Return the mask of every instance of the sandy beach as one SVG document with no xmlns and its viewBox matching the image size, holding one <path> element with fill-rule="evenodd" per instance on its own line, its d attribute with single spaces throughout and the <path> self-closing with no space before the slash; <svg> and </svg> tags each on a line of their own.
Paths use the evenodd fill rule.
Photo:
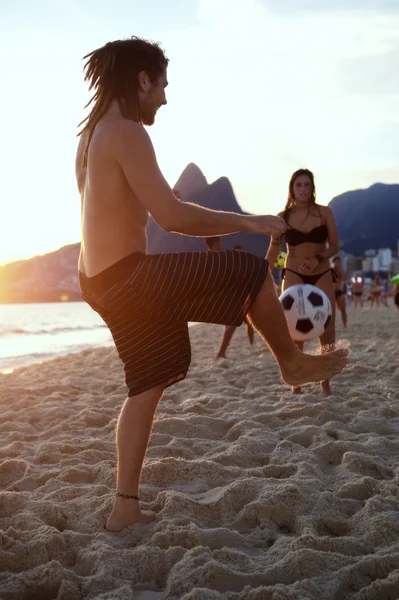
<svg viewBox="0 0 399 600">
<path fill-rule="evenodd" d="M 143 509 L 153 509 L 158 517 L 150 525 L 129 527 L 120 534 L 109 534 L 103 527 L 113 501 L 116 459 L 114 442 L 116 418 L 126 395 L 122 367 L 113 348 L 90 349 L 0 376 L 0 599 L 5 600 L 79 600 L 83 599 L 148 600 L 172 599 L 197 600 L 393 600 L 399 597 L 399 312 L 393 307 L 349 312 L 349 328 L 344 331 L 338 317 L 338 339 L 350 340 L 351 366 L 333 381 L 333 397 L 321 397 L 317 385 L 304 386 L 302 396 L 294 396 L 280 380 L 276 363 L 257 335 L 253 349 L 247 343 L 244 326 L 237 331 L 225 361 L 214 361 L 223 331 L 222 326 L 200 325 L 189 330 L 194 354 L 188 379 L 167 389 L 158 411 L 143 470 L 141 493 Z"/>
</svg>

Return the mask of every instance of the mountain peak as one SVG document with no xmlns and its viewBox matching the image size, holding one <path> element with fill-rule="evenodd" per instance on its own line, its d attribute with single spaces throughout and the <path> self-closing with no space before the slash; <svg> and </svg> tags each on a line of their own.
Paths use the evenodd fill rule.
<svg viewBox="0 0 399 600">
<path fill-rule="evenodd" d="M 193 163 L 189 163 L 183 171 L 175 185 L 174 188 L 180 190 L 182 197 L 187 197 L 207 187 L 208 183 L 205 177 L 199 167 Z"/>
</svg>

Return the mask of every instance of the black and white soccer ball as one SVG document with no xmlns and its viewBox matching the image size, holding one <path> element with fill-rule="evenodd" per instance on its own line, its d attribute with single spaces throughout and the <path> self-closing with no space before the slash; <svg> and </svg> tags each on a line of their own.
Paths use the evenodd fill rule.
<svg viewBox="0 0 399 600">
<path fill-rule="evenodd" d="M 299 284 L 290 287 L 282 293 L 279 299 L 283 307 L 290 333 L 293 340 L 298 341 L 303 341 L 312 339 L 318 337 L 323 334 L 329 325 L 332 317 L 332 309 L 330 301 L 326 294 L 317 287 L 307 284 Z"/>
</svg>

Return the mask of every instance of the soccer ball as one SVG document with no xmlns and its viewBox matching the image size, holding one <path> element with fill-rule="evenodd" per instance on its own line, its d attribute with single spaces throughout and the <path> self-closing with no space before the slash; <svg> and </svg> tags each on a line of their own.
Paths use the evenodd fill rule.
<svg viewBox="0 0 399 600">
<path fill-rule="evenodd" d="M 318 337 L 324 333 L 330 323 L 332 316 L 332 309 L 330 301 L 325 293 L 320 289 L 314 286 L 307 284 L 299 284 L 290 287 L 282 293 L 279 299 L 283 307 L 291 337 L 295 341 L 303 341 L 312 339 Z"/>
<path fill-rule="evenodd" d="M 285 262 L 287 254 L 285 252 L 281 251 L 278 256 L 274 264 L 274 267 L 280 268 L 284 267 Z"/>
</svg>

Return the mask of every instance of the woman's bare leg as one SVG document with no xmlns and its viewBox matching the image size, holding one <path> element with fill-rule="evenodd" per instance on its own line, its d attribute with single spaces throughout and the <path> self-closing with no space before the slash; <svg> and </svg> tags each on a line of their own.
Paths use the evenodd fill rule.
<svg viewBox="0 0 399 600">
<path fill-rule="evenodd" d="M 345 328 L 347 328 L 347 319 L 346 302 L 345 297 L 346 296 L 342 295 L 336 301 L 339 311 L 340 309 L 343 326 Z"/>
<path fill-rule="evenodd" d="M 238 329 L 234 326 L 228 325 L 226 326 L 225 326 L 222 340 L 220 348 L 217 355 L 217 359 L 222 358 L 226 358 L 226 351 L 230 343 L 236 329 Z"/>
<path fill-rule="evenodd" d="M 252 346 L 254 343 L 254 329 L 249 321 L 246 318 L 246 325 L 247 337 L 250 345 Z"/>
</svg>

